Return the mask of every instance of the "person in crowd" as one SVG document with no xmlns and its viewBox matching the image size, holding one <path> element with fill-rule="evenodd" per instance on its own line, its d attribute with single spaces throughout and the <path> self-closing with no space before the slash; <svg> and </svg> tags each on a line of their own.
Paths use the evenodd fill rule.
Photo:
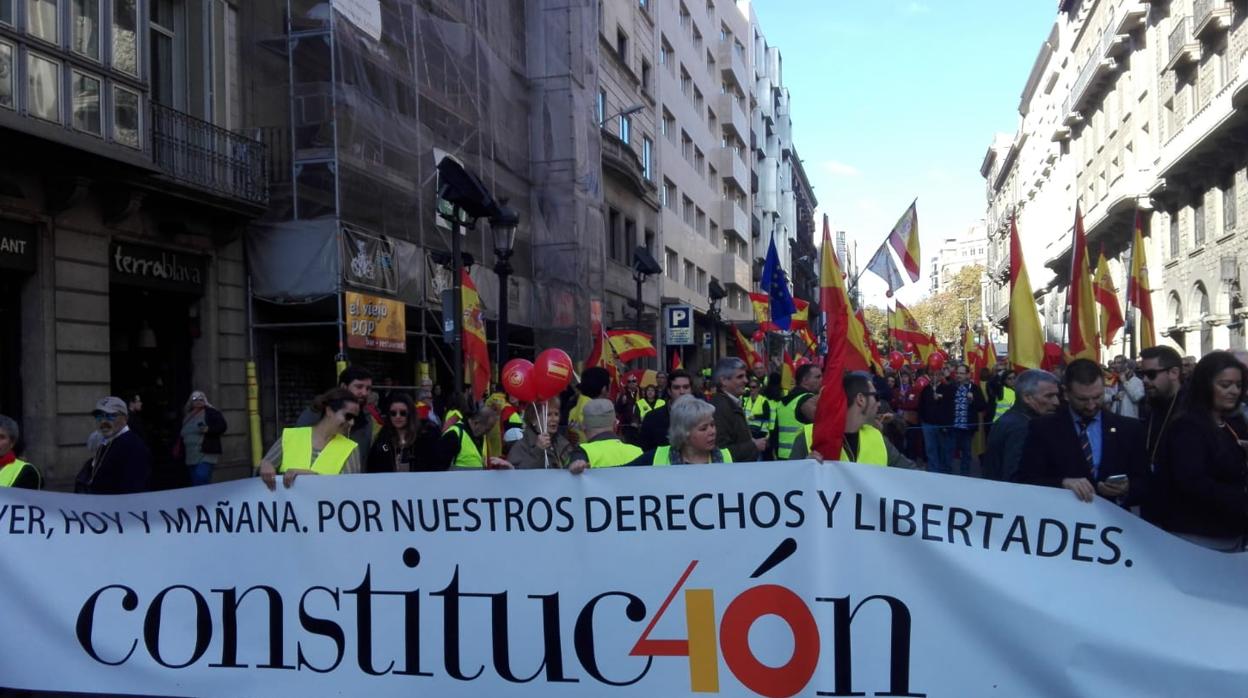
<svg viewBox="0 0 1248 698">
<path fill-rule="evenodd" d="M 524 430 L 524 421 L 520 401 L 513 397 L 508 395 L 503 397 L 501 401 L 503 405 L 500 414 L 500 419 L 501 427 L 504 432 L 514 429 Z"/>
<path fill-rule="evenodd" d="M 951 422 L 951 409 L 946 409 L 948 402 L 942 400 L 943 396 L 942 390 L 947 382 L 951 367 L 945 366 L 937 371 L 932 371 L 920 393 L 918 410 L 923 438 L 926 463 L 928 472 L 949 473 L 951 454 L 945 451 L 945 443 L 941 435 L 941 430 Z"/>
<path fill-rule="evenodd" d="M 184 408 L 184 415 L 179 438 L 174 447 L 174 453 L 185 465 L 189 472 L 189 484 L 193 486 L 211 484 L 215 466 L 222 451 L 221 437 L 227 430 L 227 423 L 222 413 L 210 404 L 204 392 L 196 390 L 192 392 Z"/>
<path fill-rule="evenodd" d="M 665 400 L 659 398 L 659 393 L 656 385 L 648 385 L 641 391 L 641 398 L 638 400 L 636 408 L 638 425 L 642 424 L 646 417 L 653 410 L 666 404 Z"/>
<path fill-rule="evenodd" d="M 615 467 L 631 463 L 642 454 L 642 449 L 634 445 L 626 443 L 619 438 L 615 431 L 617 420 L 609 401 L 603 400 L 594 400 L 587 405 L 584 411 L 587 440 L 573 449 L 569 471 L 576 475 L 588 468 Z"/>
<path fill-rule="evenodd" d="M 752 437 L 767 439 L 767 445 L 764 451 L 764 459 L 769 459 L 775 453 L 778 435 L 776 424 L 780 403 L 783 397 L 780 373 L 774 372 L 769 374 L 761 392 L 753 402 L 752 411 L 748 414 Z"/>
<path fill-rule="evenodd" d="M 1195 357 L 1191 355 L 1187 355 L 1182 358 L 1181 370 L 1182 380 L 1185 385 L 1189 382 L 1193 373 L 1197 361 Z"/>
<path fill-rule="evenodd" d="M 668 395 L 666 404 L 651 411 L 642 422 L 640 447 L 646 450 L 652 450 L 668 443 L 670 411 L 673 402 L 682 396 L 692 394 L 693 388 L 691 375 L 682 369 L 670 372 L 668 379 Z"/>
<path fill-rule="evenodd" d="M 803 403 L 811 398 L 819 391 L 822 381 L 822 368 L 813 363 L 800 366 L 795 373 L 795 387 L 781 402 L 777 411 L 776 425 L 778 434 L 777 455 L 778 460 L 787 460 L 791 458 L 792 450 L 803 425 L 808 422 L 799 415 Z"/>
<path fill-rule="evenodd" d="M 470 398 L 466 392 L 462 391 L 451 394 L 447 399 L 445 406 L 445 415 L 441 425 L 441 431 L 443 434 L 457 423 L 463 420 L 465 414 L 469 413 L 471 410 L 469 406 L 471 402 Z"/>
<path fill-rule="evenodd" d="M 1142 424 L 1138 421 L 1104 411 L 1104 378 L 1100 365 L 1088 359 L 1076 359 L 1067 366 L 1063 377 L 1067 407 L 1047 416 L 1035 418 L 1030 422 L 1020 467 L 1015 479 L 1019 482 L 1070 489 L 1080 501 L 1090 502 L 1098 495 L 1125 505 L 1145 500 L 1149 477 Z"/>
<path fill-rule="evenodd" d="M 443 432 L 434 450 L 432 467 L 436 470 L 461 469 L 479 470 L 487 467 L 484 452 L 484 437 L 498 422 L 498 413 L 488 406 L 481 407 Z M 487 465 L 498 468 L 504 460 L 497 459 Z"/>
<path fill-rule="evenodd" d="M 1021 464 L 1024 443 L 1032 420 L 1055 413 L 1059 406 L 1060 385 L 1056 377 L 1049 372 L 1037 369 L 1024 370 L 1016 379 L 1011 371 L 1002 386 L 1011 392 L 1005 394 L 1014 401 L 1011 406 L 997 418 L 989 434 L 986 451 L 981 458 L 981 469 L 984 478 L 999 481 L 1013 481 Z"/>
<path fill-rule="evenodd" d="M 948 465 L 953 466 L 952 456 L 955 452 L 959 455 L 956 475 L 970 475 L 972 462 L 972 438 L 979 425 L 986 406 L 986 401 L 978 386 L 971 381 L 971 368 L 964 363 L 958 365 L 955 370 L 955 380 L 944 384 L 938 389 L 941 403 L 945 406 L 946 424 L 941 430 L 942 450 L 949 457 Z"/>
<path fill-rule="evenodd" d="M 129 429 L 127 403 L 118 397 L 110 396 L 99 399 L 92 414 L 101 435 L 95 453 L 78 474 L 75 488 L 76 492 L 90 494 L 125 494 L 142 492 L 147 489 L 152 467 L 152 454 L 138 434 Z"/>
<path fill-rule="evenodd" d="M 344 387 L 336 387 L 313 399 L 309 409 L 322 416 L 313 426 L 286 428 L 262 459 L 256 473 L 270 490 L 276 489 L 277 474 L 281 474 L 284 486 L 291 487 L 298 476 L 307 474 L 326 475 L 352 474 L 361 472 L 363 459 L 358 442 L 348 437 L 354 424 L 361 419 L 361 407 L 358 394 Z"/>
<path fill-rule="evenodd" d="M 1120 416 L 1135 418 L 1139 418 L 1141 404 L 1144 400 L 1146 393 L 1143 382 L 1136 374 L 1134 363 L 1120 354 L 1111 361 L 1111 371 L 1116 379 L 1113 386 L 1107 388 L 1106 395 L 1109 406 L 1109 411 Z"/>
<path fill-rule="evenodd" d="M 747 418 L 747 423 L 753 412 L 754 402 L 761 392 L 759 380 L 751 374 L 747 374 L 746 379 L 746 385 L 741 398 L 741 404 L 743 411 Z"/>
<path fill-rule="evenodd" d="M 20 437 L 20 431 L 16 421 L 6 415 L 0 415 L 0 487 L 12 487 L 24 489 L 42 489 L 42 477 L 40 471 L 33 465 L 17 457 L 16 447 Z"/>
<path fill-rule="evenodd" d="M 359 456 L 357 453 L 357 462 L 369 453 L 374 433 L 374 421 L 366 415 L 365 411 L 369 404 L 370 395 L 372 391 L 373 377 L 370 371 L 360 366 L 352 365 L 343 370 L 338 377 L 338 387 L 350 392 L 358 404 L 359 410 L 357 414 L 366 416 L 353 418 L 349 438 L 359 446 Z M 322 411 L 315 410 L 310 407 L 303 412 L 296 421 L 295 427 L 319 426 L 324 418 Z M 360 472 L 358 468 L 354 472 Z"/>
<path fill-rule="evenodd" d="M 640 399 L 640 391 L 638 378 L 636 374 L 631 374 L 626 377 L 624 389 L 620 393 L 615 403 L 616 413 L 621 433 L 626 441 L 634 443 L 638 440 L 640 421 L 637 417 L 637 404 Z M 588 429 L 585 435 L 588 439 Z"/>
<path fill-rule="evenodd" d="M 415 404 L 416 410 L 420 419 L 427 419 L 436 426 L 441 427 L 441 419 L 437 409 L 434 403 L 433 390 L 433 383 L 430 377 L 424 376 L 419 381 L 419 385 L 416 394 Z"/>
<path fill-rule="evenodd" d="M 1001 373 L 995 383 L 999 388 L 999 393 L 993 412 L 993 426 L 1017 403 L 1017 378 L 1015 372 L 1007 370 Z M 1055 388 L 1057 384 L 1057 378 L 1053 377 Z M 1056 389 L 1055 395 L 1061 391 Z"/>
<path fill-rule="evenodd" d="M 908 370 L 903 372 L 901 393 L 897 410 L 901 416 L 905 435 L 902 446 L 903 454 L 917 462 L 924 456 L 924 440 L 919 411 L 921 394 L 928 381 L 925 368 L 920 368 L 913 373 Z"/>
<path fill-rule="evenodd" d="M 661 396 L 666 395 L 668 383 L 668 374 L 663 371 L 659 371 L 656 375 L 656 381 L 655 385 L 658 395 Z"/>
<path fill-rule="evenodd" d="M 741 401 L 747 382 L 746 363 L 738 357 L 724 357 L 717 362 L 713 376 L 717 389 L 710 402 L 715 409 L 714 417 L 718 447 L 728 449 L 734 462 L 756 462 L 768 444 L 766 439 L 753 436 Z"/>
<path fill-rule="evenodd" d="M 1163 528 L 1201 546 L 1224 552 L 1243 552 L 1248 528 L 1248 426 L 1238 415 L 1239 402 L 1244 390 L 1245 368 L 1228 352 L 1216 351 L 1205 355 L 1195 367 L 1189 382 L 1185 409 L 1169 428 L 1157 474 L 1159 498 L 1164 499 Z"/>
<path fill-rule="evenodd" d="M 652 465 L 657 466 L 687 464 L 729 463 L 733 460 L 729 451 L 718 447 L 714 417 L 715 409 L 711 404 L 692 395 L 683 395 L 674 400 L 670 407 L 669 443 L 642 454 L 629 465 Z"/>
<path fill-rule="evenodd" d="M 1142 417 L 1146 430 L 1146 450 L 1150 467 L 1154 472 L 1162 451 L 1162 443 L 1167 437 L 1169 427 L 1182 410 L 1183 396 L 1181 371 L 1182 359 L 1175 349 L 1164 346 L 1154 346 L 1141 351 L 1138 374 L 1142 381 L 1146 396 Z"/>
<path fill-rule="evenodd" d="M 846 418 L 841 451 L 837 460 L 881 467 L 916 469 L 916 463 L 907 458 L 886 438 L 877 424 L 878 419 L 879 396 L 870 374 L 860 371 L 845 373 L 842 383 L 847 402 Z M 793 459 L 810 457 L 822 463 L 825 458 L 821 453 L 808 447 L 813 440 L 813 420 L 805 426 L 794 451 Z"/>
<path fill-rule="evenodd" d="M 507 460 L 517 469 L 546 469 L 565 468 L 572 459 L 575 451 L 574 446 L 560 427 L 561 417 L 560 401 L 557 397 L 546 403 L 545 414 L 539 414 L 540 403 L 532 403 L 526 408 L 524 416 L 526 426 L 520 438 L 507 453 Z M 546 421 L 544 433 L 540 427 L 543 417 Z"/>
<path fill-rule="evenodd" d="M 577 387 L 578 393 L 577 400 L 570 410 L 568 419 L 569 433 L 572 439 L 578 443 L 583 441 L 585 437 L 582 424 L 584 406 L 594 399 L 609 399 L 611 380 L 610 373 L 603 367 L 595 366 L 585 369 L 582 373 Z"/>
<path fill-rule="evenodd" d="M 761 384 L 768 376 L 768 368 L 765 362 L 761 360 L 756 360 L 751 367 L 752 374 L 752 378 Z"/>
<path fill-rule="evenodd" d="M 429 470 L 428 454 L 435 448 L 439 435 L 439 429 L 427 416 L 421 419 L 414 400 L 407 393 L 393 392 L 384 411 L 386 423 L 375 438 L 367 460 L 366 471 L 370 473 L 393 472 L 416 472 Z"/>
</svg>

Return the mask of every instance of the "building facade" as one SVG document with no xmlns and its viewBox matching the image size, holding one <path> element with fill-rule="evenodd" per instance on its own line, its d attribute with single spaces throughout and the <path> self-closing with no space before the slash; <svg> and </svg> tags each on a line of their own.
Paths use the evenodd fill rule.
<svg viewBox="0 0 1248 698">
<path fill-rule="evenodd" d="M 933 259 L 931 278 L 931 292 L 942 293 L 949 289 L 954 278 L 962 268 L 978 265 L 986 266 L 988 241 L 985 223 L 978 221 L 960 235 L 946 238 Z"/>
</svg>

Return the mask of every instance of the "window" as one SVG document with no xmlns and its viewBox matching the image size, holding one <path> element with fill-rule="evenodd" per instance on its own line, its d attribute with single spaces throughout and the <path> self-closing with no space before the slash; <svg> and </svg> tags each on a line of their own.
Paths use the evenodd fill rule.
<svg viewBox="0 0 1248 698">
<path fill-rule="evenodd" d="M 77 130 L 99 136 L 103 136 L 101 105 L 101 80 L 77 71 L 73 71 L 73 127 Z"/>
<path fill-rule="evenodd" d="M 706 59 L 707 71 L 712 75 L 714 75 L 716 71 L 716 65 L 715 61 L 714 56 L 709 49 L 706 53 Z"/>
<path fill-rule="evenodd" d="M 719 248 L 721 241 L 721 235 L 719 226 L 713 220 L 709 224 L 709 229 L 708 238 Z"/>
<path fill-rule="evenodd" d="M 682 155 L 686 161 L 691 163 L 693 159 L 693 143 L 691 138 L 686 131 L 682 130 L 681 135 L 681 145 Z"/>
<path fill-rule="evenodd" d="M 1204 197 L 1203 193 L 1198 195 L 1192 206 L 1193 218 L 1193 247 L 1201 247 L 1205 241 L 1205 212 Z"/>
<path fill-rule="evenodd" d="M 653 142 L 649 137 L 643 136 L 642 151 L 642 163 L 643 175 L 647 181 L 653 181 L 652 160 Z"/>
<path fill-rule="evenodd" d="M 633 250 L 638 246 L 636 222 L 632 219 L 624 218 L 624 225 L 623 248 L 617 260 L 622 264 L 630 264 Z"/>
<path fill-rule="evenodd" d="M 644 246 L 647 252 L 654 256 L 654 249 L 656 238 L 656 233 L 652 230 L 647 229 L 644 233 Z"/>
<path fill-rule="evenodd" d="M 662 206 L 669 208 L 673 208 L 675 205 L 676 196 L 677 192 L 675 184 L 665 178 L 662 193 Z"/>
<path fill-rule="evenodd" d="M 112 60 L 113 66 L 120 71 L 138 76 L 137 43 L 137 0 L 113 0 Z"/>
<path fill-rule="evenodd" d="M 721 191 L 720 181 L 717 169 L 712 165 L 708 165 L 708 175 L 707 177 L 710 188 L 713 195 L 719 195 Z"/>
<path fill-rule="evenodd" d="M 675 74 L 675 63 L 672 58 L 673 54 L 673 49 L 664 36 L 661 41 L 661 45 L 659 55 L 659 64 L 666 67 L 670 74 Z"/>
<path fill-rule="evenodd" d="M 697 270 L 697 291 L 701 294 L 705 295 L 707 292 L 707 272 L 699 267 Z"/>
<path fill-rule="evenodd" d="M 27 30 L 30 35 L 54 44 L 59 44 L 59 30 L 57 0 L 28 0 L 27 9 Z"/>
<path fill-rule="evenodd" d="M 179 28 L 180 20 L 180 5 L 171 0 L 149 0 L 150 6 L 151 53 L 150 66 L 151 97 L 155 102 L 175 108 L 184 108 L 185 79 L 178 80 L 185 72 Z"/>
<path fill-rule="evenodd" d="M 696 272 L 694 264 L 687 260 L 684 263 L 684 284 L 687 289 L 692 290 L 696 290 Z"/>
<path fill-rule="evenodd" d="M 116 142 L 135 148 L 140 148 L 141 119 L 140 106 L 140 97 L 138 93 L 129 89 L 113 85 L 113 107 L 114 117 L 113 137 Z"/>
<path fill-rule="evenodd" d="M 61 81 L 60 63 L 34 53 L 27 53 L 27 65 L 28 81 L 27 109 L 30 114 L 38 118 L 59 123 L 61 119 L 60 101 Z"/>
<path fill-rule="evenodd" d="M 683 2 L 681 2 L 679 8 L 679 21 L 682 29 L 688 29 L 691 25 L 691 16 L 689 11 Z"/>
<path fill-rule="evenodd" d="M 100 7 L 99 0 L 72 0 L 71 9 L 71 47 L 73 51 L 96 60 L 100 59 Z"/>
<path fill-rule="evenodd" d="M 628 59 L 628 35 L 621 29 L 617 28 L 617 33 L 615 47 L 617 55 L 621 61 L 627 63 Z"/>
<path fill-rule="evenodd" d="M 1223 218 L 1223 226 L 1224 232 L 1230 233 L 1237 225 L 1237 201 L 1236 172 L 1231 172 L 1224 180 L 1222 188 Z"/>
<path fill-rule="evenodd" d="M 1169 230 L 1170 236 L 1169 245 L 1171 257 L 1177 257 L 1179 253 L 1180 241 L 1180 228 L 1178 211 L 1174 211 L 1169 214 Z"/>
<path fill-rule="evenodd" d="M 700 149 L 695 147 L 694 152 L 694 168 L 698 175 L 702 176 L 704 172 L 705 162 L 705 158 L 703 153 Z"/>
<path fill-rule="evenodd" d="M 720 35 L 720 41 L 726 41 L 732 37 L 732 33 L 725 24 L 721 24 Z"/>
<path fill-rule="evenodd" d="M 696 209 L 695 230 L 701 235 L 706 236 L 706 214 L 700 207 Z"/>
<path fill-rule="evenodd" d="M 696 109 L 700 112 L 704 106 L 704 99 L 700 89 L 695 86 L 693 93 L 694 104 Z"/>
<path fill-rule="evenodd" d="M 652 69 L 651 65 L 647 60 L 643 59 L 641 62 L 641 86 L 643 90 L 648 93 L 652 91 Z"/>
<path fill-rule="evenodd" d="M 15 109 L 14 99 L 16 76 L 14 61 L 14 45 L 0 41 L 0 108 Z"/>
<path fill-rule="evenodd" d="M 669 142 L 675 143 L 675 117 L 664 107 L 661 125 L 661 134 L 668 138 Z"/>
<path fill-rule="evenodd" d="M 677 253 L 669 248 L 665 248 L 665 272 L 667 277 L 674 282 L 679 282 L 680 278 L 680 274 L 679 257 Z"/>
<path fill-rule="evenodd" d="M 0 0 L 0 23 L 11 25 L 15 24 L 14 20 L 12 0 Z"/>
<path fill-rule="evenodd" d="M 642 10 L 649 11 L 650 4 L 648 0 L 639 0 L 639 6 Z"/>
<path fill-rule="evenodd" d="M 697 50 L 701 50 L 703 41 L 703 36 L 695 23 L 692 28 L 692 36 L 694 48 Z"/>
<path fill-rule="evenodd" d="M 606 103 L 607 97 L 605 89 L 600 89 L 597 98 L 596 105 L 597 119 L 600 126 L 605 122 L 606 116 Z"/>
<path fill-rule="evenodd" d="M 691 227 L 693 226 L 695 221 L 694 204 L 692 200 L 687 196 L 682 196 L 682 216 L 685 223 Z"/>
<path fill-rule="evenodd" d="M 618 260 L 620 255 L 620 250 L 622 246 L 621 233 L 621 216 L 619 211 L 613 208 L 609 208 L 608 212 L 607 227 L 607 257 L 613 260 Z"/>
<path fill-rule="evenodd" d="M 630 144 L 631 140 L 631 116 L 621 114 L 619 118 L 619 137 L 624 144 Z"/>
<path fill-rule="evenodd" d="M 680 69 L 681 92 L 687 97 L 691 97 L 693 92 L 693 84 L 692 79 L 686 68 L 682 65 Z"/>
</svg>

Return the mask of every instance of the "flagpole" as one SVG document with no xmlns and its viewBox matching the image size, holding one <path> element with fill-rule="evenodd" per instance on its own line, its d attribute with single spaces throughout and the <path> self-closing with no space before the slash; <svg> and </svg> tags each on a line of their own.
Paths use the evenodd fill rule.
<svg viewBox="0 0 1248 698">
<path fill-rule="evenodd" d="M 1129 290 L 1126 299 L 1126 305 L 1127 311 L 1123 320 L 1129 324 L 1124 329 L 1122 341 L 1122 353 L 1127 356 L 1127 335 L 1129 330 L 1133 337 L 1132 344 L 1134 344 L 1134 339 L 1135 325 L 1130 310 Z M 1123 266 L 1126 273 L 1126 280 L 1124 284 L 1124 289 L 1129 288 L 1130 282 L 1129 280 L 1133 251 L 1129 251 L 1126 257 L 1126 264 Z M 1134 359 L 1134 348 L 1132 348 L 1131 354 L 1127 358 Z"/>
</svg>

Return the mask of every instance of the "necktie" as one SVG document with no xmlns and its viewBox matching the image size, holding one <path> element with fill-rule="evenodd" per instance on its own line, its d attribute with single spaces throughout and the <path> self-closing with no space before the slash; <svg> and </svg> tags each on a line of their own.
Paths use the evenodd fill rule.
<svg viewBox="0 0 1248 698">
<path fill-rule="evenodd" d="M 1093 479 L 1097 478 L 1097 467 L 1094 461 L 1092 448 L 1087 432 L 1092 420 L 1088 419 L 1079 419 L 1077 431 L 1081 448 L 1086 461 L 1092 472 Z"/>
</svg>

